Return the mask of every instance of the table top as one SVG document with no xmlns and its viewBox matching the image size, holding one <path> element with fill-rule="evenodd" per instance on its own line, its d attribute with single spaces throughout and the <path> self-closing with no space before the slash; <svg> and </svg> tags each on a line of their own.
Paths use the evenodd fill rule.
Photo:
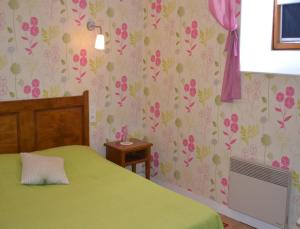
<svg viewBox="0 0 300 229">
<path fill-rule="evenodd" d="M 122 141 L 118 141 L 108 142 L 104 144 L 107 147 L 113 148 L 117 150 L 125 152 L 132 151 L 142 150 L 146 148 L 150 147 L 154 144 L 144 141 L 134 138 L 130 138 L 129 141 L 134 143 L 130 145 L 121 145 L 120 142 Z"/>
</svg>

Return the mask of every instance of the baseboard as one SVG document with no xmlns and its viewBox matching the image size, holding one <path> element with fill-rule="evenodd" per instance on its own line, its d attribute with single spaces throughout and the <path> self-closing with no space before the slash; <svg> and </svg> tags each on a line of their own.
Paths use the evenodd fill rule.
<svg viewBox="0 0 300 229">
<path fill-rule="evenodd" d="M 279 229 L 279 228 L 254 218 L 233 210 L 224 205 L 218 203 L 210 199 L 202 197 L 179 187 L 173 184 L 168 183 L 160 180 L 156 178 L 151 178 L 152 181 L 160 185 L 173 191 L 178 193 L 195 200 L 208 206 L 213 209 L 217 212 L 233 219 L 249 225 L 258 229 Z"/>
</svg>

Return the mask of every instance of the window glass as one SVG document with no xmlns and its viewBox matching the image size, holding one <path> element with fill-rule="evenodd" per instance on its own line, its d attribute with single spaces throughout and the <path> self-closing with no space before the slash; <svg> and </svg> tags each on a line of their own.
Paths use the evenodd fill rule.
<svg viewBox="0 0 300 229">
<path fill-rule="evenodd" d="M 294 4 L 282 5 L 282 22 L 281 35 L 282 41 L 288 41 L 286 42 L 293 41 L 300 41 L 300 3 L 296 3 L 298 4 Z"/>
</svg>

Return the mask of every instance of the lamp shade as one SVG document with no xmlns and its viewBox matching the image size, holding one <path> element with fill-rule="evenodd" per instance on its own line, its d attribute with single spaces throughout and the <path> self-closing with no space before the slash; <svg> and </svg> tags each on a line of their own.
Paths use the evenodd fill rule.
<svg viewBox="0 0 300 229">
<path fill-rule="evenodd" d="M 100 50 L 104 50 L 105 48 L 105 42 L 104 35 L 102 34 L 98 34 L 96 38 L 95 44 L 95 48 Z"/>
</svg>

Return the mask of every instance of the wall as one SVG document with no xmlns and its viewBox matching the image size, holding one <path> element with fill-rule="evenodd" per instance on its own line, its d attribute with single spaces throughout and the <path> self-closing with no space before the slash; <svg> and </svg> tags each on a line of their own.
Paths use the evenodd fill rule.
<svg viewBox="0 0 300 229">
<path fill-rule="evenodd" d="M 292 50 L 272 50 L 273 42 L 273 33 L 273 17 L 275 21 L 277 20 L 273 16 L 274 12 L 274 0 L 268 0 L 264 1 L 256 0 L 244 0 L 241 9 L 243 17 L 241 21 L 241 50 L 240 48 L 241 61 L 240 66 L 242 71 L 267 73 L 283 74 L 300 75 L 300 66 L 297 64 L 300 57 L 300 52 Z M 252 17 L 254 13 L 256 17 Z M 260 22 L 264 20 L 264 24 Z M 277 26 L 274 26 L 274 31 L 275 29 Z M 261 34 L 258 37 L 257 34 Z M 279 5 L 275 7 L 280 7 Z"/>
<path fill-rule="evenodd" d="M 283 76 L 250 74 L 242 74 L 242 100 L 230 104 L 220 103 L 220 94 L 224 68 L 225 57 L 223 53 L 226 33 L 209 14 L 206 0 L 196 0 L 184 1 L 177 0 L 153 1 L 144 1 L 145 12 L 144 16 L 145 36 L 143 77 L 145 81 L 144 94 L 143 123 L 145 131 L 145 135 L 155 143 L 155 149 L 158 153 L 154 159 L 153 172 L 160 180 L 177 185 L 196 194 L 210 198 L 227 206 L 228 198 L 228 184 L 229 156 L 235 155 L 277 167 L 288 168 L 293 171 L 293 187 L 290 205 L 290 228 L 296 228 L 295 221 L 300 215 L 299 175 L 300 169 L 300 121 L 300 78 Z"/>
<path fill-rule="evenodd" d="M 295 221 L 300 214 L 300 159 L 299 146 L 300 122 L 300 80 L 292 77 L 268 75 L 244 74 L 242 78 L 242 100 L 229 104 L 220 103 L 220 95 L 225 58 L 223 53 L 226 34 L 208 13 L 206 0 L 165 0 L 161 1 L 145 0 L 95 0 L 87 1 L 45 0 L 40 1 L 0 0 L 0 101 L 9 100 L 39 98 L 81 94 L 86 89 L 90 90 L 91 108 L 97 111 L 97 121 L 91 123 L 91 145 L 100 152 L 104 152 L 102 145 L 105 140 L 119 138 L 123 126 L 128 125 L 130 134 L 139 137 L 145 136 L 154 143 L 152 171 L 152 176 L 179 186 L 194 193 L 227 205 L 229 157 L 235 155 L 272 165 L 291 169 L 293 173 L 293 187 L 291 199 L 290 228 L 295 228 Z M 93 47 L 96 32 L 87 32 L 86 23 L 89 18 L 93 18 L 103 26 L 108 44 L 106 51 L 96 51 Z"/>
<path fill-rule="evenodd" d="M 104 153 L 102 145 L 105 140 L 120 137 L 122 126 L 129 125 L 131 133 L 139 136 L 138 129 L 139 125 L 140 87 L 139 73 L 141 69 L 142 39 L 142 22 L 135 19 L 141 16 L 142 2 L 135 0 L 128 1 L 80 0 L 43 0 L 39 1 L 31 0 L 26 1 L 16 0 L 0 0 L 0 101 L 7 100 L 26 99 L 76 95 L 81 94 L 84 90 L 88 89 L 90 93 L 90 105 L 92 110 L 96 110 L 97 120 L 91 123 L 91 145 Z M 93 49 L 97 31 L 89 32 L 86 28 L 86 23 L 90 18 L 103 26 L 107 41 L 105 52 Z"/>
</svg>

